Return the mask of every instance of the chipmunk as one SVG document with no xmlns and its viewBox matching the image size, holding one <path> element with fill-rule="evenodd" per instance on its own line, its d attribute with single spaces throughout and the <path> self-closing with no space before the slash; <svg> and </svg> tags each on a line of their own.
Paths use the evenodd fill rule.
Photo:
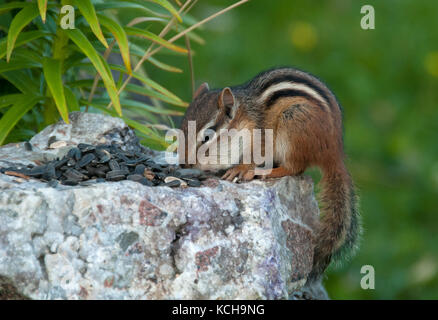
<svg viewBox="0 0 438 320">
<path fill-rule="evenodd" d="M 314 166 L 319 167 L 323 174 L 321 182 L 323 186 L 321 200 L 323 204 L 323 214 L 316 232 L 313 265 L 312 271 L 308 277 L 309 282 L 320 278 L 332 259 L 354 251 L 360 232 L 360 219 L 353 182 L 344 162 L 342 112 L 341 107 L 334 95 L 323 82 L 308 73 L 292 68 L 276 68 L 261 73 L 245 84 L 211 91 L 206 83 L 202 84 L 196 92 L 182 122 L 181 130 L 187 136 L 189 121 L 196 121 L 196 130 L 198 137 L 192 148 L 197 150 L 203 145 L 212 142 L 211 136 L 204 134 L 208 130 L 212 130 L 218 137 L 221 129 L 273 129 L 273 159 L 276 167 L 261 178 L 277 178 L 289 175 L 294 176 L 302 173 L 308 168 Z M 216 171 L 220 169 L 228 169 L 222 178 L 232 182 L 236 178 L 245 181 L 253 180 L 255 174 L 255 163 L 233 165 L 220 163 L 216 164 L 200 164 L 196 163 L 189 166 Z M 180 156 L 182 160 L 186 160 L 190 151 L 186 140 L 184 152 Z"/>
</svg>

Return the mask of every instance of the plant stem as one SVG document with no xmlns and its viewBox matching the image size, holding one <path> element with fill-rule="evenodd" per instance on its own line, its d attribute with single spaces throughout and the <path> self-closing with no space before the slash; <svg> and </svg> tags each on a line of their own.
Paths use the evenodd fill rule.
<svg viewBox="0 0 438 320">
<path fill-rule="evenodd" d="M 58 26 L 56 32 L 56 36 L 53 42 L 52 49 L 52 58 L 60 61 L 61 66 L 61 70 L 63 70 L 64 61 L 67 54 L 65 50 L 68 43 L 69 39 L 66 33 L 59 25 L 60 16 L 58 16 Z M 54 100 L 50 91 L 48 87 L 46 89 L 46 96 L 50 97 L 52 98 L 48 99 L 44 107 L 44 120 L 46 125 L 54 123 L 59 120 L 59 113 L 56 107 Z M 68 3 L 68 1 L 64 0 L 60 3 L 64 5 Z"/>
</svg>

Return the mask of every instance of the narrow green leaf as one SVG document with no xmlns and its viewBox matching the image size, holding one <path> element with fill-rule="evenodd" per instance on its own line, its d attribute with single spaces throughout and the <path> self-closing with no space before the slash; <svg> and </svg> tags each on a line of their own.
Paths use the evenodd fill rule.
<svg viewBox="0 0 438 320">
<path fill-rule="evenodd" d="M 171 72 L 180 73 L 184 72 L 183 71 L 182 69 L 166 64 L 152 57 L 150 57 L 146 60 L 160 69 Z"/>
<path fill-rule="evenodd" d="M 159 84 L 149 78 L 146 77 L 136 72 L 133 72 L 132 75 L 135 78 L 141 81 L 145 84 L 156 90 L 166 96 L 174 102 L 174 104 L 182 106 L 187 106 L 188 104 L 184 102 L 178 97 L 174 94 Z M 117 71 L 127 73 L 126 69 L 119 65 L 110 64 L 110 68 Z"/>
<path fill-rule="evenodd" d="M 167 109 L 160 108 L 148 105 L 144 103 L 129 99 L 121 99 L 121 102 L 124 107 L 125 108 L 129 108 L 148 111 L 156 114 L 165 115 L 174 115 L 181 116 L 184 114 L 181 112 L 175 111 Z M 137 87 L 142 88 L 142 87 L 137 86 Z"/>
<path fill-rule="evenodd" d="M 166 0 L 149 0 L 156 3 L 168 10 L 179 22 L 182 22 L 182 20 L 176 9 Z"/>
<path fill-rule="evenodd" d="M 140 140 L 140 143 L 145 146 L 151 149 L 159 151 L 165 151 L 168 147 L 169 145 L 165 142 L 164 138 L 159 141 L 156 140 L 158 139 L 152 139 L 148 137 L 144 137 L 144 138 Z"/>
<path fill-rule="evenodd" d="M 12 21 L 10 27 L 8 31 L 7 46 L 7 61 L 9 61 L 14 47 L 15 42 L 19 34 L 25 26 L 29 24 L 32 20 L 38 16 L 39 14 L 38 8 L 36 4 L 33 4 L 23 8 L 20 12 L 19 11 Z"/>
<path fill-rule="evenodd" d="M 102 25 L 110 31 L 114 36 L 119 46 L 123 60 L 127 69 L 129 74 L 133 73 L 132 72 L 129 50 L 129 45 L 128 38 L 124 30 L 118 23 L 111 19 L 101 14 L 98 14 L 98 17 Z"/>
<path fill-rule="evenodd" d="M 97 52 L 82 32 L 77 29 L 71 30 L 65 30 L 70 38 L 82 51 L 90 60 L 102 78 L 104 82 L 111 100 L 118 115 L 121 116 L 122 112 L 120 103 L 116 87 L 112 75 L 106 62 Z"/>
<path fill-rule="evenodd" d="M 68 111 L 65 97 L 64 93 L 64 89 L 62 81 L 62 68 L 61 61 L 56 59 L 49 58 L 45 58 L 43 64 L 43 70 L 46 82 L 54 100 L 57 108 L 61 116 L 65 123 L 69 123 L 68 115 Z"/>
<path fill-rule="evenodd" d="M 79 103 L 76 97 L 73 92 L 69 87 L 65 86 L 64 87 L 64 91 L 66 99 L 69 112 L 76 111 L 80 111 L 80 108 Z"/>
<path fill-rule="evenodd" d="M 90 26 L 93 32 L 102 44 L 107 48 L 108 48 L 108 44 L 104 36 L 103 35 L 94 7 L 90 0 L 73 0 L 73 2 L 79 9 Z"/>
<path fill-rule="evenodd" d="M 86 90 L 90 91 L 94 81 L 93 79 L 81 79 L 83 80 L 78 80 L 66 83 L 68 85 L 73 88 L 82 88 Z M 98 82 L 98 86 L 96 87 L 103 87 L 104 85 L 103 81 L 99 80 Z"/>
<path fill-rule="evenodd" d="M 36 62 L 18 59 L 15 59 L 8 62 L 6 62 L 2 60 L 0 60 L 0 73 L 21 69 L 32 68 L 37 68 L 42 66 L 40 64 Z"/>
<path fill-rule="evenodd" d="M 134 109 L 142 111 L 147 111 L 155 114 L 166 115 L 176 115 L 180 116 L 184 114 L 182 112 L 174 111 L 166 109 L 162 109 L 157 107 L 146 104 L 142 102 L 137 101 L 130 99 L 123 99 L 123 97 L 120 101 L 123 106 L 123 108 L 130 109 Z M 102 105 L 106 105 L 108 103 L 108 99 L 102 98 L 100 99 L 94 99 L 91 105 L 96 104 Z"/>
<path fill-rule="evenodd" d="M 38 6 L 39 10 L 43 23 L 45 23 L 46 19 L 47 4 L 48 0 L 38 0 Z"/>
<path fill-rule="evenodd" d="M 172 99 L 170 99 L 162 94 L 153 90 L 137 85 L 133 84 L 128 84 L 127 83 L 126 88 L 127 91 L 142 95 L 161 100 L 170 104 L 173 104 L 178 106 L 182 106 L 183 102 L 178 102 Z M 182 115 L 182 113 L 177 111 L 172 111 L 172 112 L 168 114 L 177 115 Z"/>
<path fill-rule="evenodd" d="M 31 31 L 27 32 L 21 32 L 16 40 L 14 47 L 16 48 L 24 44 L 26 44 L 34 40 L 49 34 L 47 32 L 37 31 Z M 0 41 L 0 59 L 4 57 L 6 55 L 7 45 L 7 39 L 5 38 L 1 40 Z"/>
<path fill-rule="evenodd" d="M 30 94 L 25 94 L 18 98 L 16 101 L 2 117 L 0 120 L 0 145 L 2 145 L 5 140 L 10 132 L 20 119 L 40 101 L 43 98 L 41 97 Z"/>
<path fill-rule="evenodd" d="M 167 21 L 169 17 L 168 15 L 164 15 L 152 10 L 146 6 L 146 4 L 144 0 L 138 1 L 129 0 L 121 1 L 113 1 L 113 2 L 104 0 L 106 1 L 103 3 L 96 3 L 95 6 L 96 12 L 100 12 L 109 9 L 137 9 L 149 13 L 148 16 L 150 15 L 158 17 L 166 18 Z"/>
<path fill-rule="evenodd" d="M 178 46 L 173 44 L 151 32 L 141 29 L 133 27 L 125 27 L 125 30 L 128 35 L 140 36 L 150 40 L 167 48 L 174 51 L 182 53 L 187 53 L 187 49 Z"/>
<path fill-rule="evenodd" d="M 0 75 L 14 85 L 17 89 L 24 93 L 39 92 L 39 83 L 36 79 L 32 78 L 29 74 L 29 72 L 25 72 L 28 70 L 16 70 L 12 71 L 4 72 Z"/>
<path fill-rule="evenodd" d="M 12 94 L 1 96 L 0 97 L 0 108 L 8 107 L 9 106 L 16 102 L 18 98 L 22 96 L 23 95 L 19 93 L 17 94 Z"/>
<path fill-rule="evenodd" d="M 5 13 L 11 10 L 19 8 L 23 8 L 31 4 L 22 1 L 20 2 L 16 1 L 18 2 L 13 2 L 1 4 L 0 7 L 0 15 Z"/>
</svg>

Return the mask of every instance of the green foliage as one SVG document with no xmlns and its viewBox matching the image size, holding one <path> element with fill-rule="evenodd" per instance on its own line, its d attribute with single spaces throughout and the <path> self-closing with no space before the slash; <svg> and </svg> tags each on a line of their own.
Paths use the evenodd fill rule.
<svg viewBox="0 0 438 320">
<path fill-rule="evenodd" d="M 167 25 L 172 21 L 170 33 L 176 34 L 197 22 L 189 16 L 179 14 L 177 8 L 167 0 L 141 1 L 134 0 L 116 1 L 82 0 L 65 0 L 55 1 L 40 0 L 32 2 L 22 1 L 11 1 L 0 4 L 0 39 L 0 144 L 28 139 L 38 131 L 61 118 L 68 123 L 68 112 L 87 110 L 121 116 L 137 131 L 143 142 L 153 141 L 150 146 L 161 148 L 167 146 L 162 135 L 153 125 L 160 123 L 172 124 L 170 115 L 182 115 L 187 103 L 149 77 L 145 69 L 140 63 L 134 72 L 132 66 L 137 64 L 151 45 L 165 48 L 159 52 L 166 56 L 170 52 L 185 56 L 188 50 L 171 42 L 156 33 L 155 24 Z M 144 61 L 164 72 L 181 72 L 181 70 L 152 57 L 147 57 Z M 71 22 L 65 12 L 61 12 L 61 6 L 70 5 L 75 9 L 73 29 L 61 28 L 61 22 Z M 132 93 L 146 97 L 146 103 L 134 100 Z M 136 83 L 121 84 L 132 77 Z M 162 106 L 163 101 L 171 106 Z M 127 11 L 130 19 L 126 21 Z M 116 81 L 112 75 L 119 76 Z"/>
</svg>

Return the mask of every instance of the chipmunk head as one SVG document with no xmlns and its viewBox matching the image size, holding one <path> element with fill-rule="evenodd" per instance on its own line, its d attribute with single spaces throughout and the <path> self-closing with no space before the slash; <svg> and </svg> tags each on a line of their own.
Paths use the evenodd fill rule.
<svg viewBox="0 0 438 320">
<path fill-rule="evenodd" d="M 213 165 L 200 164 L 196 157 L 197 151 L 201 146 L 213 143 L 213 140 L 217 138 L 220 129 L 225 129 L 229 128 L 237 108 L 237 101 L 231 89 L 227 87 L 221 90 L 210 90 L 207 83 L 203 83 L 196 91 L 192 101 L 186 112 L 185 116 L 182 122 L 181 128 L 185 137 L 184 141 L 185 145 L 184 152 L 179 152 L 180 162 L 185 167 L 195 166 L 200 169 L 216 171 L 220 169 L 231 167 L 220 163 Z M 190 133 L 190 126 L 194 126 L 192 121 L 195 122 L 194 135 Z M 189 153 L 194 154 L 196 163 L 190 160 Z M 218 151 L 216 156 L 219 157 Z M 211 149 L 209 151 L 211 156 Z"/>
</svg>

